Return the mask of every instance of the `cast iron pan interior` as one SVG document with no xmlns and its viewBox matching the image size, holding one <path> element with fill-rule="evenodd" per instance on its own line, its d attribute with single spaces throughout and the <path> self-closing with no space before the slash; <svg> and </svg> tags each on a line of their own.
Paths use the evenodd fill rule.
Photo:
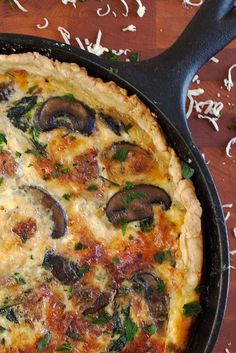
<svg viewBox="0 0 236 353">
<path fill-rule="evenodd" d="M 126 88 L 130 94 L 137 94 L 144 103 L 158 116 L 158 120 L 173 147 L 181 158 L 186 161 L 191 160 L 191 164 L 195 171 L 193 179 L 198 197 L 203 207 L 203 223 L 205 247 L 205 267 L 203 281 L 207 286 L 207 292 L 203 302 L 203 312 L 197 320 L 187 352 L 192 353 L 212 353 L 224 314 L 227 298 L 229 279 L 229 265 L 227 233 L 219 197 L 212 178 L 207 167 L 204 162 L 200 153 L 192 139 L 186 123 L 185 114 L 185 105 L 187 89 L 193 76 L 201 66 L 228 43 L 236 37 L 236 11 L 233 5 L 233 0 L 205 0 L 204 4 L 176 43 L 161 55 L 138 64 L 108 62 L 102 59 L 73 47 L 47 39 L 29 36 L 10 34 L 0 34 L 0 54 L 20 53 L 30 51 L 36 51 L 51 58 L 66 62 L 73 62 L 85 67 L 91 75 L 99 77 L 106 81 L 112 80 L 122 87 Z M 110 67 L 119 69 L 118 74 L 111 73 Z"/>
</svg>

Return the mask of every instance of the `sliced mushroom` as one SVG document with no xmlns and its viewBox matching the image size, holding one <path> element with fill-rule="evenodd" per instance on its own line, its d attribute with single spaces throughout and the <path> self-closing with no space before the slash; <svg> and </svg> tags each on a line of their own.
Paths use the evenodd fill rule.
<svg viewBox="0 0 236 353">
<path fill-rule="evenodd" d="M 83 273 L 76 263 L 67 259 L 60 255 L 58 255 L 52 252 L 47 252 L 44 257 L 43 264 L 50 268 L 51 271 L 54 277 L 56 277 L 62 284 L 67 285 L 71 285 L 73 284 L 80 279 L 85 272 Z"/>
<path fill-rule="evenodd" d="M 11 81 L 7 82 L 4 82 L 0 83 L 0 102 L 4 102 L 8 101 L 10 96 L 14 93 L 14 89 L 13 85 Z"/>
<path fill-rule="evenodd" d="M 95 126 L 95 114 L 94 110 L 90 108 L 81 102 L 74 99 L 71 101 L 64 97 L 52 97 L 47 100 L 41 107 L 36 116 L 36 123 L 42 131 L 48 131 L 59 127 L 63 127 L 69 130 L 78 131 L 82 134 L 87 136 L 92 134 Z"/>
<path fill-rule="evenodd" d="M 52 213 L 52 219 L 54 223 L 54 227 L 51 236 L 53 239 L 57 239 L 63 237 L 66 231 L 67 225 L 67 216 L 65 211 L 58 201 L 51 195 L 45 190 L 39 187 L 35 186 L 23 186 L 22 188 L 26 190 L 29 189 L 33 195 L 46 209 Z"/>
<path fill-rule="evenodd" d="M 106 214 L 109 220 L 112 224 L 117 225 L 124 221 L 130 222 L 144 219 L 148 218 L 152 218 L 154 215 L 153 211 L 152 204 L 161 204 L 164 210 L 168 210 L 171 204 L 171 200 L 168 194 L 162 189 L 158 187 L 153 185 L 139 184 L 128 190 L 123 190 L 118 192 L 112 196 L 107 205 L 106 210 Z"/>
<path fill-rule="evenodd" d="M 121 135 L 121 131 L 124 130 L 124 124 L 119 121 L 116 120 L 111 117 L 111 116 L 101 113 L 100 116 L 100 117 L 106 124 L 115 134 L 119 136 Z"/>
<path fill-rule="evenodd" d="M 150 312 L 154 319 L 158 321 L 164 321 L 167 319 L 168 309 L 168 298 L 166 294 L 165 290 L 158 290 L 158 285 L 162 280 L 156 275 L 150 272 L 140 272 L 135 274 L 133 278 L 134 284 L 134 290 L 141 292 L 143 289 L 145 300 L 147 301 Z"/>
<path fill-rule="evenodd" d="M 90 315 L 95 313 L 99 311 L 108 305 L 109 305 L 110 301 L 111 301 L 112 297 L 111 293 L 107 292 L 105 292 L 98 296 L 98 297 L 95 301 L 92 307 L 88 308 L 83 311 L 83 315 Z"/>
</svg>

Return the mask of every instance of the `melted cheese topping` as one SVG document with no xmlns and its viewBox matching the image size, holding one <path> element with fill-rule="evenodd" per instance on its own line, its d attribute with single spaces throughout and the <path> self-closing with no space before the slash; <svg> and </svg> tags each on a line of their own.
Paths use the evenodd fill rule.
<svg viewBox="0 0 236 353">
<path fill-rule="evenodd" d="M 0 103 L 1 123 L 0 133 L 6 136 L 7 142 L 3 147 L 15 161 L 16 173 L 10 176 L 3 173 L 0 198 L 0 280 L 2 285 L 0 289 L 0 343 L 0 352 L 36 352 L 44 338 L 46 352 L 54 352 L 56 348 L 65 342 L 77 352 L 128 352 L 135 351 L 143 341 L 143 350 L 137 352 L 157 352 L 177 351 L 185 346 L 192 319 L 183 315 L 184 304 L 198 300 L 198 295 L 193 291 L 199 281 L 200 273 L 192 269 L 189 273 L 185 264 L 180 244 L 180 237 L 186 217 L 186 210 L 177 194 L 175 180 L 179 173 L 172 174 L 174 154 L 166 149 L 161 136 L 153 138 L 144 128 L 132 121 L 132 127 L 118 137 L 100 117 L 100 111 L 127 125 L 131 122 L 121 105 L 118 110 L 103 108 L 104 98 L 65 84 L 55 78 L 41 76 L 39 72 L 29 73 L 22 68 L 14 71 L 14 67 L 9 71 L 15 86 L 9 101 Z M 47 157 L 25 152 L 36 148 L 32 144 L 30 131 L 24 132 L 13 125 L 7 116 L 9 109 L 25 96 L 30 96 L 29 91 L 34 86 L 38 104 L 27 116 L 32 127 L 36 110 L 47 98 L 69 94 L 96 110 L 96 128 L 91 136 L 84 136 L 78 132 L 69 132 L 63 128 L 39 133 L 40 144 L 46 145 Z M 146 232 L 141 231 L 139 222 L 127 223 L 127 231 L 110 223 L 105 212 L 106 205 L 111 197 L 125 186 L 127 181 L 137 184 L 152 184 L 164 189 L 172 198 L 172 206 L 165 212 L 160 205 L 154 205 L 154 227 Z M 59 239 L 52 239 L 51 235 L 54 225 L 53 216 L 29 191 L 21 187 L 30 185 L 41 187 L 55 197 L 65 210 L 68 217 L 68 225 L 65 235 Z M 135 284 L 133 277 L 141 271 L 154 273 L 162 280 L 160 291 L 166 291 L 165 295 L 157 292 L 161 300 L 167 299 L 168 317 L 156 319 L 152 313 L 154 303 L 150 303 L 139 281 Z M 60 282 L 51 269 L 42 266 L 47 252 L 57 254 L 75 263 L 80 269 L 89 268 L 76 282 L 69 285 Z M 116 161 L 109 157 L 112 144 L 122 141 L 138 144 L 147 154 L 129 156 L 125 162 Z M 111 348 L 114 342 L 122 337 L 111 318 L 118 312 L 125 331 L 126 343 L 117 350 Z M 99 312 L 83 315 L 85 310 L 93 306 L 99 295 L 109 292 L 111 300 Z M 149 334 L 144 330 L 148 325 L 157 326 L 157 333 Z M 155 255 L 162 253 L 170 255 L 162 261 L 155 261 Z M 120 185 L 116 187 L 98 176 L 102 176 Z M 99 323 L 99 319 L 102 315 L 111 319 Z M 97 185 L 94 191 L 87 190 L 90 185 Z M 137 327 L 134 335 L 129 339 L 130 331 Z M 60 165 L 68 169 L 66 173 L 60 171 Z M 81 170 L 88 159 L 83 176 Z M 48 332 L 51 339 L 45 341 Z M 8 74 L 2 71 L 3 79 Z"/>
</svg>

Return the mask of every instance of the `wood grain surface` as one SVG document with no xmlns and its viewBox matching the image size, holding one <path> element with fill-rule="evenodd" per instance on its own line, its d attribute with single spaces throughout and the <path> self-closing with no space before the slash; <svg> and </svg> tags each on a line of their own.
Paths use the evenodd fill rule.
<svg viewBox="0 0 236 353">
<path fill-rule="evenodd" d="M 137 15 L 137 4 L 135 0 L 127 0 L 129 7 L 129 16 L 125 17 L 121 14 L 125 12 L 123 4 L 120 0 L 100 1 L 95 0 L 77 1 L 77 9 L 71 4 L 63 5 L 61 0 L 19 0 L 29 12 L 24 13 L 16 8 L 12 11 L 6 1 L 2 0 L 0 4 L 0 32 L 5 32 L 29 34 L 50 38 L 62 41 L 62 37 L 58 30 L 58 25 L 66 28 L 71 34 L 71 44 L 78 46 L 74 38 L 78 35 L 82 41 L 85 37 L 91 41 L 95 42 L 98 29 L 102 29 L 102 45 L 108 48 L 118 49 L 122 48 L 140 52 L 142 60 L 158 54 L 173 43 L 198 9 L 194 7 L 182 7 L 182 0 L 142 0 L 147 9 L 145 16 L 141 19 Z M 223 81 L 227 76 L 228 69 L 231 65 L 236 63 L 236 40 L 217 55 L 220 63 L 209 62 L 199 71 L 200 84 L 193 83 L 192 88 L 202 87 L 206 93 L 196 99 L 201 101 L 210 99 L 224 103 L 223 113 L 219 120 L 220 131 L 216 132 L 211 123 L 206 120 L 199 120 L 194 113 L 189 120 L 189 124 L 194 138 L 209 163 L 209 167 L 214 177 L 223 204 L 233 204 L 233 208 L 225 209 L 225 212 L 230 211 L 230 217 L 227 223 L 231 250 L 236 249 L 236 239 L 233 234 L 233 229 L 236 225 L 236 145 L 232 149 L 232 158 L 227 157 L 225 149 L 228 142 L 231 138 L 236 137 L 236 130 L 229 130 L 229 126 L 236 115 L 236 86 L 229 92 L 225 89 Z M 227 311 L 219 338 L 214 353 L 220 353 L 225 352 L 236 353 L 236 308 L 235 304 L 236 292 L 236 269 L 232 268 L 231 277 L 231 285 Z M 103 17 L 98 17 L 96 11 L 100 6 L 105 10 L 108 2 L 112 10 L 116 12 L 117 18 L 110 14 Z M 137 25 L 137 32 L 123 32 L 121 29 L 131 24 Z M 36 24 L 44 24 L 45 16 L 49 22 L 48 28 L 41 30 L 37 28 Z M 236 255 L 231 257 L 231 265 L 236 267 Z M 234 75 L 236 81 L 236 71 Z"/>
</svg>

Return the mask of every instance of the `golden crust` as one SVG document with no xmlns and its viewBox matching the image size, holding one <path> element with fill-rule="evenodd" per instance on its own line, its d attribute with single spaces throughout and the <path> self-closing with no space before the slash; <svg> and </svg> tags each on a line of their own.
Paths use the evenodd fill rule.
<svg viewBox="0 0 236 353">
<path fill-rule="evenodd" d="M 119 87 L 113 82 L 104 83 L 101 79 L 90 77 L 84 69 L 75 64 L 61 63 L 57 61 L 53 61 L 37 53 L 27 53 L 23 54 L 14 54 L 9 56 L 3 55 L 0 56 L 0 66 L 2 72 L 12 69 L 22 69 L 28 71 L 29 73 L 56 80 L 60 82 L 67 82 L 67 86 L 76 91 L 80 91 L 80 95 L 85 103 L 91 104 L 91 96 L 93 106 L 95 109 L 100 107 L 100 101 L 103 105 L 104 112 L 109 112 L 114 111 L 119 115 L 120 119 L 126 122 L 134 122 L 143 130 L 147 133 L 150 138 L 150 149 L 167 154 L 169 161 L 168 171 L 174 186 L 173 190 L 169 190 L 173 199 L 174 203 L 178 204 L 185 212 L 184 221 L 180 233 L 179 244 L 179 248 L 181 255 L 177 262 L 177 267 L 185 270 L 185 284 L 182 288 L 183 295 L 193 293 L 194 289 L 198 284 L 201 276 L 203 257 L 201 223 L 201 216 L 202 212 L 200 204 L 196 196 L 194 186 L 190 180 L 183 180 L 181 173 L 181 164 L 173 149 L 168 146 L 166 139 L 154 116 L 146 106 L 135 96 L 128 96 L 127 91 Z M 176 317 L 176 309 L 173 313 L 173 321 Z"/>
</svg>

